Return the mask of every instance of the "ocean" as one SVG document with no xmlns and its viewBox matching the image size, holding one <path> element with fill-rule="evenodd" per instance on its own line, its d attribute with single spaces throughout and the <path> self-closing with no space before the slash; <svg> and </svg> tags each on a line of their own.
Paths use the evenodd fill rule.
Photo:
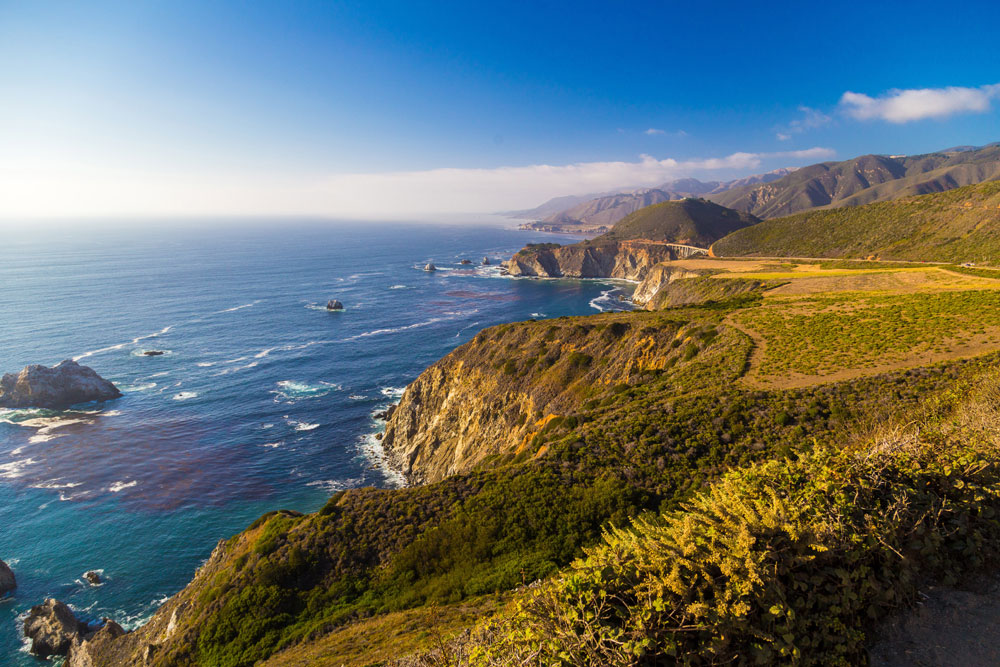
<svg viewBox="0 0 1000 667">
<path fill-rule="evenodd" d="M 116 383 L 125 395 L 112 402 L 65 411 L 0 410 L 0 557 L 13 567 L 20 587 L 0 604 L 0 665 L 34 665 L 21 635 L 21 620 L 29 607 L 51 596 L 70 604 L 84 621 L 110 617 L 130 629 L 142 623 L 161 603 L 184 586 L 218 541 L 240 531 L 264 512 L 282 508 L 314 512 L 337 490 L 365 486 L 394 487 L 403 481 L 382 463 L 376 434 L 383 426 L 373 415 L 389 406 L 424 368 L 488 326 L 504 322 L 583 314 L 624 307 L 617 298 L 633 286 L 610 281 L 517 279 L 501 276 L 497 264 L 528 242 L 573 240 L 513 229 L 509 221 L 470 225 L 391 224 L 275 221 L 201 225 L 158 222 L 106 228 L 85 221 L 62 230 L 7 229 L 0 238 L 0 372 L 16 372 L 31 363 L 52 365 L 71 357 Z M 87 569 L 101 572 L 105 583 L 92 587 L 81 578 Z M 333 297 L 344 303 L 343 312 L 327 312 L 324 304 Z M 428 260 L 440 268 L 434 273 L 422 271 Z"/>
</svg>

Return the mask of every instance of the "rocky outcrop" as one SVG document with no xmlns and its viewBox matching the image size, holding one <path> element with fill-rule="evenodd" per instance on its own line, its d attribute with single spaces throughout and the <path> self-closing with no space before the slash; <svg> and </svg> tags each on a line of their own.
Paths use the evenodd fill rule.
<svg viewBox="0 0 1000 667">
<path fill-rule="evenodd" d="M 0 597 L 2 597 L 16 588 L 16 579 L 13 572 L 7 564 L 0 559 Z"/>
<path fill-rule="evenodd" d="M 84 573 L 83 577 L 89 584 L 94 585 L 99 585 L 103 583 L 103 581 L 100 575 L 97 571 L 91 570 Z"/>
<path fill-rule="evenodd" d="M 650 268 L 661 262 L 678 259 L 705 251 L 687 249 L 679 245 L 648 241 L 632 240 L 603 243 L 586 243 L 536 250 L 528 248 L 517 253 L 507 264 L 509 275 L 520 276 L 597 278 L 616 278 L 630 280 L 642 280 Z"/>
<path fill-rule="evenodd" d="M 29 365 L 18 374 L 10 373 L 4 375 L 0 382 L 0 407 L 13 408 L 38 407 L 42 408 L 59 409 L 80 403 L 110 400 L 122 395 L 113 383 L 101 377 L 89 367 L 83 366 L 71 360 L 66 360 L 56 366 L 51 368 L 40 365 Z"/>
<path fill-rule="evenodd" d="M 24 623 L 24 635 L 31 639 L 31 653 L 44 658 L 54 655 L 63 656 L 67 654 L 74 642 L 81 641 L 90 629 L 86 624 L 78 620 L 70 608 L 64 603 L 50 598 L 40 605 L 31 608 Z"/>
<path fill-rule="evenodd" d="M 343 303 L 336 299 L 332 299 L 327 302 L 326 309 L 329 311 L 338 311 L 344 309 Z"/>
<path fill-rule="evenodd" d="M 698 271 L 665 263 L 660 263 L 651 268 L 636 288 L 632 296 L 632 302 L 638 305 L 647 305 L 658 292 L 671 283 L 680 279 L 699 277 L 706 272 Z"/>
<path fill-rule="evenodd" d="M 109 619 L 104 619 L 104 624 L 97 631 L 86 635 L 82 641 L 72 642 L 66 663 L 66 667 L 96 667 L 101 664 L 100 653 L 114 640 L 126 634 L 125 630 L 117 623 Z"/>
<path fill-rule="evenodd" d="M 428 272 L 432 272 L 437 270 L 436 266 L 431 262 L 430 262 L 425 265 L 424 270 Z"/>
</svg>

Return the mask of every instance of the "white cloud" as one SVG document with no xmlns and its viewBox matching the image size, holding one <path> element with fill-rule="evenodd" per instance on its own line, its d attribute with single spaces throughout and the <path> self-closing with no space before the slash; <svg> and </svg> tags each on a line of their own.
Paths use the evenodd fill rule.
<svg viewBox="0 0 1000 667">
<path fill-rule="evenodd" d="M 787 141 L 795 134 L 800 134 L 808 130 L 814 129 L 825 126 L 832 121 L 832 117 L 818 110 L 801 104 L 798 109 L 802 116 L 791 121 L 785 126 L 777 130 L 776 137 L 779 141 Z"/>
<path fill-rule="evenodd" d="M 646 130 L 645 129 L 644 134 L 653 136 L 660 135 L 667 135 L 680 138 L 681 137 L 686 137 L 688 133 L 683 130 L 669 131 L 657 128 L 650 128 Z"/>
<path fill-rule="evenodd" d="M 302 215 L 375 219 L 421 219 L 437 214 L 497 211 L 530 207 L 554 196 L 611 190 L 622 187 L 651 186 L 676 178 L 724 172 L 728 175 L 752 172 L 768 159 L 817 160 L 833 157 L 834 150 L 818 147 L 805 150 L 770 153 L 739 152 L 716 158 L 681 160 L 670 158 L 659 160 L 645 154 L 636 162 L 620 161 L 475 169 L 450 168 L 382 173 L 340 174 L 313 177 L 261 174 L 151 173 L 66 168 L 30 170 L 0 167 L 0 217 L 30 216 L 213 215 Z"/>
<path fill-rule="evenodd" d="M 851 117 L 861 120 L 880 119 L 895 123 L 902 123 L 931 118 L 941 119 L 958 113 L 982 113 L 991 109 L 991 100 L 1000 96 L 1000 83 L 976 88 L 964 87 L 951 87 L 932 89 L 893 89 L 877 97 L 849 91 L 844 93 L 840 101 L 840 108 Z"/>
</svg>

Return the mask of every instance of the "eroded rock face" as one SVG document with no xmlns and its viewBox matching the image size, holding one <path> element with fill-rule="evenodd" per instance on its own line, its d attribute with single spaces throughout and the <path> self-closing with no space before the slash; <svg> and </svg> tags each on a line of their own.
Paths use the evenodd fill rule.
<svg viewBox="0 0 1000 667">
<path fill-rule="evenodd" d="M 118 623 L 106 618 L 104 625 L 95 632 L 89 634 L 81 641 L 73 642 L 70 648 L 66 665 L 68 667 L 97 667 L 103 663 L 99 657 L 101 649 L 110 644 L 113 640 L 126 634 L 125 630 Z"/>
<path fill-rule="evenodd" d="M 666 264 L 658 264 L 650 269 L 643 280 L 636 288 L 632 296 L 632 300 L 635 304 L 644 305 L 650 302 L 660 290 L 676 280 L 688 278 L 695 278 L 700 276 L 704 273 Z"/>
<path fill-rule="evenodd" d="M 66 360 L 54 367 L 47 367 L 40 365 L 28 365 L 19 374 L 7 373 L 0 380 L 0 407 L 11 408 L 38 407 L 43 408 L 58 409 L 85 402 L 111 400 L 122 395 L 113 383 L 101 377 L 92 369 L 70 360 Z"/>
<path fill-rule="evenodd" d="M 8 565 L 0 559 L 0 597 L 4 596 L 8 593 L 16 588 L 16 580 L 14 574 Z"/>
<path fill-rule="evenodd" d="M 683 251 L 674 245 L 647 241 L 619 241 L 610 243 L 588 244 L 578 244 L 541 250 L 528 250 L 520 252 L 507 263 L 509 275 L 520 276 L 598 278 L 616 278 L 630 280 L 643 280 L 650 268 L 659 263 L 680 258 Z"/>
<path fill-rule="evenodd" d="M 71 609 L 65 603 L 49 598 L 43 604 L 32 607 L 24 624 L 24 635 L 31 639 L 31 653 L 44 658 L 53 655 L 63 656 L 67 654 L 74 642 L 80 641 L 88 631 L 88 626 L 77 619 Z"/>
</svg>

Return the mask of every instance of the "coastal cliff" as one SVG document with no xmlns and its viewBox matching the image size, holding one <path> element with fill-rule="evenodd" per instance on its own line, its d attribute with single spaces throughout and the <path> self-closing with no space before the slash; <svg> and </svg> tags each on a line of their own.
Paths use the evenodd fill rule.
<svg viewBox="0 0 1000 667">
<path fill-rule="evenodd" d="M 651 267 L 661 262 L 676 259 L 694 253 L 676 246 L 658 242 L 644 241 L 623 241 L 619 242 L 587 244 L 583 243 L 567 246 L 534 248 L 529 246 L 518 253 L 507 263 L 509 275 L 520 276 L 595 278 L 615 278 L 629 280 L 641 280 Z"/>
<path fill-rule="evenodd" d="M 664 368 L 675 351 L 670 345 L 677 333 L 673 327 L 655 330 L 634 325 L 621 315 L 591 317 L 584 321 L 567 319 L 511 324 L 485 330 L 422 373 L 407 389 L 389 421 L 382 444 L 390 461 L 414 483 L 434 482 L 456 473 L 467 472 L 488 461 L 495 463 L 507 457 L 543 456 L 544 452 L 531 447 L 533 437 L 555 421 L 579 412 L 583 397 L 598 395 L 613 385 L 631 382 L 638 373 Z"/>
<path fill-rule="evenodd" d="M 702 199 L 689 198 L 678 201 L 670 201 L 645 207 L 623 218 L 608 232 L 594 239 L 567 246 L 552 244 L 532 244 L 519 251 L 507 264 L 508 273 L 515 276 L 610 278 L 642 280 L 649 269 L 660 262 L 685 258 L 707 253 L 707 247 L 730 232 L 760 222 L 756 217 L 725 208 Z"/>
</svg>

